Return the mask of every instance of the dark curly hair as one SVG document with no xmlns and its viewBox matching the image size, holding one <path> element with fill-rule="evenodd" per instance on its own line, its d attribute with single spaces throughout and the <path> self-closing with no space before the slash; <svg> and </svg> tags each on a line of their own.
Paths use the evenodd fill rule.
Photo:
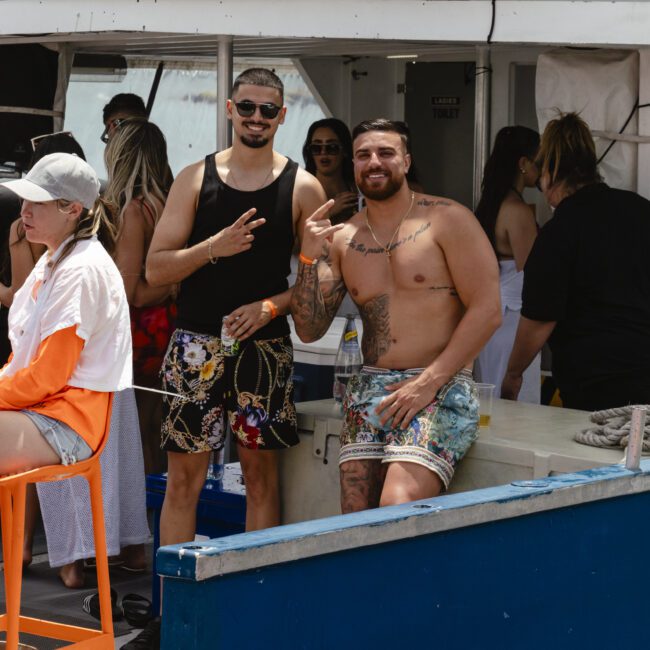
<svg viewBox="0 0 650 650">
<path fill-rule="evenodd" d="M 539 150 L 537 163 L 541 174 L 548 174 L 552 185 L 563 183 L 569 190 L 574 190 L 581 186 L 598 182 L 602 180 L 597 168 L 597 156 L 594 142 L 588 125 L 576 112 L 562 114 L 557 118 L 548 122 L 542 136 Z"/>
</svg>

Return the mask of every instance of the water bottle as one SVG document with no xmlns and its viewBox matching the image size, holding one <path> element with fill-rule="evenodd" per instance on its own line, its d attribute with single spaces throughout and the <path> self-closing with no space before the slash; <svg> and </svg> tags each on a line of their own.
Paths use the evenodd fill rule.
<svg viewBox="0 0 650 650">
<path fill-rule="evenodd" d="M 221 449 L 212 451 L 210 457 L 206 478 L 205 487 L 207 489 L 221 489 L 224 470 L 224 459 L 225 451 L 223 446 Z"/>
<path fill-rule="evenodd" d="M 222 325 L 220 339 L 221 337 L 222 352 L 224 356 L 237 356 L 239 349 L 239 341 L 228 332 L 226 325 L 227 316 L 224 316 L 222 320 Z"/>
<path fill-rule="evenodd" d="M 362 359 L 355 320 L 353 315 L 347 315 L 344 329 L 335 360 L 334 375 L 333 397 L 337 403 L 341 405 L 345 394 L 348 381 L 350 377 L 360 372 L 362 365 Z"/>
</svg>

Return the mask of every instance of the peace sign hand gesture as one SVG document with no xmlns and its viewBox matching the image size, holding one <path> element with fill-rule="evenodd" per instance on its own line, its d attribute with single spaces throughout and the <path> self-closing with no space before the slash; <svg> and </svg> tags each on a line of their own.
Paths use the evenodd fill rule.
<svg viewBox="0 0 650 650">
<path fill-rule="evenodd" d="M 252 231 L 266 222 L 264 218 L 248 221 L 256 212 L 256 208 L 251 208 L 240 216 L 232 225 L 225 228 L 213 236 L 212 243 L 213 257 L 226 257 L 235 255 L 251 248 L 254 237 Z"/>
<path fill-rule="evenodd" d="M 344 227 L 343 223 L 332 226 L 331 222 L 327 216 L 330 210 L 334 204 L 334 200 L 330 200 L 321 206 L 310 216 L 306 219 L 303 234 L 301 250 L 301 254 L 311 259 L 315 259 L 321 256 L 325 241 L 331 241 L 334 233 Z"/>
</svg>

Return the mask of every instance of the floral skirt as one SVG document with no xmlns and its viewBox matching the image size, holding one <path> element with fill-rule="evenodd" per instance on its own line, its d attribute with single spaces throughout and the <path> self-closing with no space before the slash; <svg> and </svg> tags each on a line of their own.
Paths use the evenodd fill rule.
<svg viewBox="0 0 650 650">
<path fill-rule="evenodd" d="M 240 446 L 251 449 L 276 449 L 290 447 L 298 443 L 295 407 L 293 401 L 293 349 L 289 336 L 274 339 L 241 341 L 237 356 L 224 356 L 221 340 L 214 336 L 177 329 L 172 336 L 162 368 L 163 389 L 176 395 L 163 397 L 162 448 L 167 451 L 186 453 L 199 453 L 223 447 L 228 424 Z"/>
<path fill-rule="evenodd" d="M 141 308 L 131 307 L 130 311 L 133 348 L 134 384 L 142 386 L 153 387 L 158 386 L 160 381 L 159 377 L 162 363 L 173 330 L 176 313 L 176 306 L 173 302 L 168 304 Z"/>
</svg>

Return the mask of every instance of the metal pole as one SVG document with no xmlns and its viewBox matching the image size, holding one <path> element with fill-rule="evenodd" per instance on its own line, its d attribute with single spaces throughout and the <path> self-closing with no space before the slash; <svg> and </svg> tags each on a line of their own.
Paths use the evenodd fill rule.
<svg viewBox="0 0 650 650">
<path fill-rule="evenodd" d="M 232 136 L 231 127 L 226 115 L 226 102 L 229 97 L 233 80 L 233 37 L 229 35 L 218 35 L 218 41 L 217 64 L 217 150 L 221 151 L 231 146 L 232 140 Z"/>
<path fill-rule="evenodd" d="M 473 207 L 476 208 L 480 197 L 481 185 L 484 167 L 489 154 L 490 136 L 490 101 L 491 77 L 490 46 L 482 45 L 476 47 L 476 72 L 475 97 L 474 159 Z"/>
<path fill-rule="evenodd" d="M 148 119 L 150 116 L 151 112 L 155 99 L 164 68 L 164 62 L 160 61 L 157 67 L 153 82 L 149 93 L 146 105 L 146 113 Z"/>
<path fill-rule="evenodd" d="M 66 103 L 66 97 L 71 73 L 74 54 L 70 44 L 64 43 L 59 46 L 57 84 L 53 105 L 53 132 L 63 131 L 64 126 L 64 122 Z"/>
</svg>

